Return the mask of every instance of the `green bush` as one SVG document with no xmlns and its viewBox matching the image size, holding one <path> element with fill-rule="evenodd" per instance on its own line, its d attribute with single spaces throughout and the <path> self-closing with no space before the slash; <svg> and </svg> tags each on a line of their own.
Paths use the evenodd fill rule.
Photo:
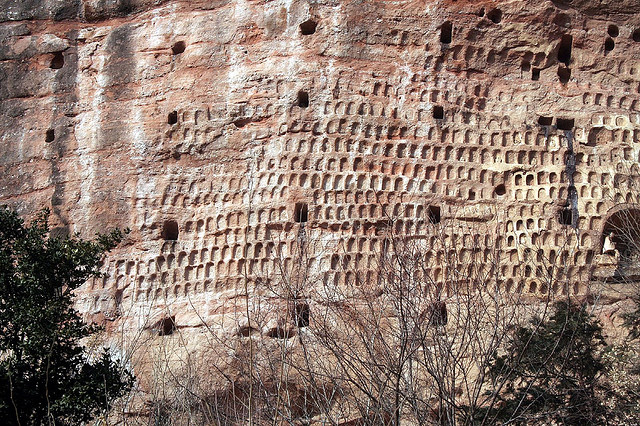
<svg viewBox="0 0 640 426">
<path fill-rule="evenodd" d="M 98 276 L 103 254 L 116 246 L 122 239 L 122 232 L 117 230 L 105 235 L 98 235 L 94 241 L 85 241 L 77 237 L 61 238 L 49 236 L 48 211 L 42 211 L 28 227 L 14 211 L 0 207 L 0 331 L 0 417 L 4 420 L 3 424 L 76 424 L 89 421 L 104 410 L 108 410 L 115 399 L 126 394 L 133 385 L 133 377 L 122 365 L 112 359 L 106 351 L 95 360 L 90 357 L 79 341 L 95 332 L 97 328 L 84 323 L 73 308 L 73 291 L 90 278 Z"/>
<path fill-rule="evenodd" d="M 554 424 L 573 425 L 606 424 L 607 410 L 602 397 L 608 393 L 602 379 L 605 368 L 599 356 L 605 344 L 600 323 L 582 306 L 563 301 L 556 304 L 553 313 L 548 319 L 534 318 L 528 326 L 516 328 L 503 354 L 494 357 L 491 367 L 495 385 L 492 391 L 497 401 L 488 409 L 478 415 L 486 424 Z"/>
</svg>

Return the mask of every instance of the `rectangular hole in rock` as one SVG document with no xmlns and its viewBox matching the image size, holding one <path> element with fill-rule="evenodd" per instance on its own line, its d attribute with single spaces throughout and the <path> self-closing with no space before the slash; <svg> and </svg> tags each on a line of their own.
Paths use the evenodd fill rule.
<svg viewBox="0 0 640 426">
<path fill-rule="evenodd" d="M 447 21 L 442 24 L 441 28 L 441 32 L 440 39 L 441 43 L 447 44 L 451 43 L 452 39 L 452 23 L 448 21 Z"/>
<path fill-rule="evenodd" d="M 171 335 L 176 329 L 175 316 L 170 316 L 172 317 L 167 317 L 160 320 L 156 328 L 159 336 L 164 336 Z"/>
<path fill-rule="evenodd" d="M 556 125 L 559 130 L 572 130 L 574 127 L 574 119 L 570 119 L 558 118 L 556 121 Z"/>
<path fill-rule="evenodd" d="M 561 225 L 565 226 L 569 226 L 572 225 L 572 213 L 571 209 L 567 208 L 563 208 L 558 211 L 558 221 Z"/>
<path fill-rule="evenodd" d="M 296 203 L 295 207 L 294 216 L 295 222 L 300 223 L 304 223 L 308 221 L 308 204 L 306 203 Z"/>
<path fill-rule="evenodd" d="M 564 67 L 560 66 L 557 73 L 559 78 L 560 82 L 564 84 L 568 83 L 571 77 L 571 69 L 569 68 Z"/>
<path fill-rule="evenodd" d="M 178 239 L 179 230 L 178 223 L 174 220 L 168 220 L 163 223 L 163 227 L 161 233 L 161 237 L 165 240 L 173 241 Z"/>
<path fill-rule="evenodd" d="M 45 142 L 53 142 L 55 139 L 55 130 L 53 129 L 48 129 L 46 132 L 45 138 Z"/>
<path fill-rule="evenodd" d="M 302 108 L 307 108 L 309 105 L 309 96 L 308 92 L 304 91 L 299 91 L 298 94 L 298 106 Z"/>
<path fill-rule="evenodd" d="M 428 209 L 428 218 L 430 223 L 433 224 L 438 224 L 441 220 L 441 210 L 439 206 L 429 206 Z"/>
<path fill-rule="evenodd" d="M 448 314 L 447 310 L 446 303 L 442 301 L 438 302 L 432 302 L 429 308 L 430 316 L 429 321 L 430 325 L 435 326 L 443 326 L 447 324 L 448 320 Z"/>
<path fill-rule="evenodd" d="M 532 79 L 533 81 L 537 81 L 540 79 L 540 75 L 541 71 L 539 68 L 532 68 Z"/>
<path fill-rule="evenodd" d="M 571 60 L 572 48 L 572 36 L 567 34 L 562 36 L 558 50 L 558 60 L 568 66 Z"/>
<path fill-rule="evenodd" d="M 308 327 L 310 323 L 310 309 L 308 304 L 304 303 L 299 303 L 295 305 L 295 320 L 296 326 L 300 328 L 304 327 Z"/>
<path fill-rule="evenodd" d="M 173 125 L 177 123 L 178 119 L 178 115 L 177 111 L 173 111 L 169 113 L 167 117 L 167 123 L 171 125 Z"/>
<path fill-rule="evenodd" d="M 553 117 L 540 116 L 537 123 L 543 126 L 548 126 L 552 125 Z"/>
<path fill-rule="evenodd" d="M 53 69 L 61 69 L 64 65 L 64 56 L 62 51 L 58 51 L 60 52 L 54 52 L 50 63 L 50 68 Z"/>
</svg>

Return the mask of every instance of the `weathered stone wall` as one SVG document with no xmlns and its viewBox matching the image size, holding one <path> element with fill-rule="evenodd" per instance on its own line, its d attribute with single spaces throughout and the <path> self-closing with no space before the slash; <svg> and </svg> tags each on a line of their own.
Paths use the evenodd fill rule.
<svg viewBox="0 0 640 426">
<path fill-rule="evenodd" d="M 635 200 L 632 186 L 619 183 L 637 176 L 640 151 L 640 18 L 638 1 L 501 1 L 217 1 L 54 1 L 4 2 L 0 16 L 0 139 L 2 144 L 0 200 L 27 214 L 50 205 L 58 232 L 78 232 L 84 237 L 113 226 L 132 228 L 126 243 L 107 259 L 105 279 L 88 284 L 78 298 L 81 312 L 114 330 L 121 326 L 131 335 L 168 315 L 185 331 L 234 311 L 239 294 L 294 262 L 301 235 L 314 242 L 310 268 L 326 284 L 372 277 L 389 225 L 396 232 L 421 237 L 432 224 L 467 230 L 454 244 L 463 249 L 478 239 L 489 257 L 496 244 L 505 256 L 499 271 L 508 290 L 544 296 L 549 289 L 523 261 L 529 255 L 566 262 L 574 286 L 552 288 L 553 293 L 581 292 L 602 252 L 603 228 L 613 208 Z M 243 321 L 235 317 L 220 324 L 223 333 L 235 334 Z M 446 282 L 447 271 L 435 269 L 436 280 Z"/>
</svg>

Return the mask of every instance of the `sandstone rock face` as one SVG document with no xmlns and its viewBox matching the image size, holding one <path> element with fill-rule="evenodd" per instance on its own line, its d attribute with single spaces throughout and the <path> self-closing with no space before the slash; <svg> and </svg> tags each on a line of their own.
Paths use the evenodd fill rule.
<svg viewBox="0 0 640 426">
<path fill-rule="evenodd" d="M 156 342 L 177 328 L 188 351 L 200 346 L 205 322 L 219 336 L 232 339 L 252 333 L 242 306 L 264 303 L 272 307 L 261 333 L 276 336 L 284 329 L 295 329 L 280 302 L 261 286 L 295 264 L 301 240 L 308 241 L 309 270 L 324 284 L 375 278 L 374 260 L 384 249 L 384 234 L 391 231 L 420 238 L 430 226 L 452 227 L 459 238 L 451 243 L 464 248 L 477 243 L 488 253 L 496 248 L 505 256 L 499 272 L 506 290 L 534 295 L 580 293 L 595 274 L 605 278 L 620 272 L 616 253 L 603 253 L 604 238 L 636 197 L 631 183 L 637 176 L 640 151 L 640 18 L 638 1 L 412 1 L 298 0 L 254 1 L 108 1 L 5 1 L 0 16 L 0 138 L 2 143 L 0 200 L 26 214 L 50 205 L 58 232 L 77 232 L 85 237 L 114 226 L 132 229 L 126 243 L 105 261 L 105 279 L 89 283 L 79 295 L 78 308 L 89 318 L 105 324 L 117 343 L 150 355 Z M 550 288 L 524 262 L 529 256 L 560 260 L 569 266 L 570 285 Z M 434 282 L 446 285 L 448 271 L 434 267 Z M 148 345 L 139 343 L 141 332 L 155 334 Z M 323 299 L 320 291 L 310 298 L 311 309 Z"/>
</svg>

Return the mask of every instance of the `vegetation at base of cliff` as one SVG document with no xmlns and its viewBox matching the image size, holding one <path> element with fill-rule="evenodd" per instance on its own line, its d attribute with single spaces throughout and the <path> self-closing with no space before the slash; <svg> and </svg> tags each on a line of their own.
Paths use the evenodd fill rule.
<svg viewBox="0 0 640 426">
<path fill-rule="evenodd" d="M 170 365 L 151 381 L 149 421 L 158 424 L 308 424 L 317 423 L 363 425 L 531 425 L 636 424 L 640 423 L 638 343 L 631 321 L 626 324 L 632 331 L 624 346 L 615 340 L 605 342 L 602 326 L 594 314 L 598 309 L 597 298 L 578 296 L 555 297 L 557 287 L 569 284 L 577 276 L 566 274 L 566 262 L 550 263 L 537 270 L 547 297 L 536 303 L 521 297 L 522 291 L 506 291 L 498 266 L 502 263 L 499 245 L 487 243 L 495 251 L 473 250 L 469 256 L 460 256 L 461 248 L 448 249 L 443 261 L 449 272 L 446 288 L 439 286 L 426 252 L 447 248 L 447 235 L 443 227 L 430 228 L 433 238 L 413 239 L 390 235 L 374 264 L 375 280 L 349 269 L 337 258 L 333 268 L 353 275 L 342 283 L 318 279 L 309 273 L 309 241 L 300 238 L 298 251 L 293 254 L 295 261 L 286 266 L 282 257 L 275 257 L 285 274 L 277 275 L 263 287 L 269 295 L 288 301 L 288 305 L 247 304 L 246 316 L 251 322 L 237 321 L 237 340 L 208 333 L 211 358 Z M 327 303 L 314 304 L 307 290 L 320 288 Z M 224 359 L 230 371 L 243 373 L 226 376 L 219 364 L 207 364 L 210 359 Z M 287 314 L 276 327 L 264 313 L 268 311 Z M 307 312 L 302 322 L 300 312 Z"/>
<path fill-rule="evenodd" d="M 487 410 L 478 412 L 484 420 L 490 419 L 489 423 L 582 425 L 587 424 L 604 424 L 609 414 L 603 397 L 610 393 L 602 377 L 606 369 L 599 356 L 606 345 L 602 335 L 602 328 L 598 321 L 587 311 L 586 307 L 565 300 L 557 303 L 551 316 L 546 321 L 538 317 L 532 319 L 529 325 L 517 327 L 507 345 L 505 355 L 496 356 L 493 360 L 490 370 L 494 383 L 501 384 L 495 388 L 496 402 Z"/>
<path fill-rule="evenodd" d="M 89 421 L 102 411 L 108 410 L 115 399 L 128 393 L 133 383 L 133 376 L 106 352 L 92 357 L 79 341 L 95 332 L 98 328 L 85 324 L 73 308 L 73 291 L 92 277 L 98 276 L 102 257 L 122 240 L 123 232 L 116 230 L 88 242 L 77 237 L 63 238 L 49 236 L 48 210 L 43 210 L 29 226 L 13 211 L 3 206 L 0 210 L 0 335 L 0 417 L 6 425 L 55 424 L 77 424 Z"/>
</svg>

